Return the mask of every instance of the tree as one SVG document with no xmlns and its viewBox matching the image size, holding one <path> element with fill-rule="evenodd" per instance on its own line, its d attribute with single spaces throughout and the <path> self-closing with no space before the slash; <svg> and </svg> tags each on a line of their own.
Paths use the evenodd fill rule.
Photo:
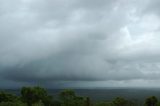
<svg viewBox="0 0 160 106">
<path fill-rule="evenodd" d="M 112 102 L 100 102 L 96 103 L 96 105 L 94 106 L 114 106 Z"/>
<path fill-rule="evenodd" d="M 45 105 L 45 103 L 49 103 L 49 102 L 52 98 L 52 97 L 48 95 L 46 90 L 44 88 L 38 87 L 23 87 L 21 90 L 21 92 L 22 100 L 27 103 L 28 106 L 30 106 L 35 103 L 39 103 L 37 102 L 42 101 Z"/>
<path fill-rule="evenodd" d="M 14 102 L 2 102 L 1 101 L 0 106 L 27 106 L 27 105 L 19 101 L 17 102 L 18 101 Z"/>
<path fill-rule="evenodd" d="M 127 100 L 125 100 L 125 99 L 121 97 L 118 97 L 113 100 L 113 104 L 116 106 L 125 106 L 127 104 Z"/>
<path fill-rule="evenodd" d="M 74 91 L 72 90 L 68 90 L 70 89 L 66 90 L 65 90 L 61 92 L 59 96 L 61 101 L 61 106 L 90 106 L 90 101 L 89 97 L 84 98 L 86 97 L 76 96 L 76 95 Z"/>
<path fill-rule="evenodd" d="M 152 96 L 147 98 L 146 97 L 145 104 L 147 106 L 156 106 L 157 102 L 158 104 L 158 99 L 154 96 Z"/>
<path fill-rule="evenodd" d="M 54 100 L 53 103 L 54 104 L 50 106 L 61 106 L 61 102 L 57 100 Z"/>
<path fill-rule="evenodd" d="M 87 97 L 76 96 L 74 100 L 75 101 L 75 105 L 78 106 L 90 106 L 89 103 L 91 102 L 87 101 L 88 99 L 87 98 L 89 97 L 85 98 Z"/>
<path fill-rule="evenodd" d="M 54 104 L 53 97 L 49 95 L 46 95 L 46 96 L 42 98 L 42 102 L 44 105 L 45 106 L 49 106 Z"/>
<path fill-rule="evenodd" d="M 8 93 L 4 92 L 0 92 L 0 103 L 3 102 L 11 102 L 19 100 L 17 99 L 19 98 L 15 95 Z"/>
<path fill-rule="evenodd" d="M 86 106 L 90 106 L 91 102 L 90 104 L 90 98 L 88 97 L 86 97 Z"/>
<path fill-rule="evenodd" d="M 60 96 L 60 101 L 61 99 L 62 106 L 75 106 L 75 101 L 74 101 L 76 96 L 74 91 L 72 90 L 65 90 L 61 92 L 59 96 Z"/>
</svg>

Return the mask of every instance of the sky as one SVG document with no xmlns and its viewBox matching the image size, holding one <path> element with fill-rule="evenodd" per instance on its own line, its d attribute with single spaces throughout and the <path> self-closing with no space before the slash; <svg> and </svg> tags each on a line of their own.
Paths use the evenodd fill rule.
<svg viewBox="0 0 160 106">
<path fill-rule="evenodd" d="M 33 85 L 39 85 L 52 88 L 65 87 L 112 87 L 160 87 L 160 18 L 160 0 L 0 0 L 0 87 L 3 88 L 17 87 Z"/>
</svg>

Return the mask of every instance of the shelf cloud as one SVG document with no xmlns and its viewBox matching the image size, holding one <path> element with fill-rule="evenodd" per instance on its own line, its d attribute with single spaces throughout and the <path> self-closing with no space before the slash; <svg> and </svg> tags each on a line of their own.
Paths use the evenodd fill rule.
<svg viewBox="0 0 160 106">
<path fill-rule="evenodd" d="M 48 87 L 52 84 L 55 87 L 94 87 L 98 86 L 106 87 L 123 86 L 127 87 L 132 86 L 139 86 L 160 87 L 157 83 L 160 79 L 160 13 L 159 0 L 143 0 L 138 1 L 134 0 L 78 0 L 11 0 L 1 0 L 0 3 L 0 78 L 1 87 L 14 86 L 31 85 L 29 84 L 39 83 Z"/>
</svg>

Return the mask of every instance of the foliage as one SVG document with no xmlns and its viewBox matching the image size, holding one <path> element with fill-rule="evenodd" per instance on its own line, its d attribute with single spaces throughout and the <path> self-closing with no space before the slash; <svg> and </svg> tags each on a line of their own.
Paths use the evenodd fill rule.
<svg viewBox="0 0 160 106">
<path fill-rule="evenodd" d="M 61 106 L 61 102 L 57 100 L 55 101 L 53 101 L 53 105 L 50 106 Z"/>
<path fill-rule="evenodd" d="M 39 102 L 32 104 L 32 106 L 43 106 L 45 105 L 41 102 L 43 101 L 39 101 Z M 47 106 L 49 106 L 48 104 Z"/>
<path fill-rule="evenodd" d="M 24 103 L 20 102 L 2 102 L 1 101 L 0 106 L 28 106 Z"/>
<path fill-rule="evenodd" d="M 0 102 L 12 102 L 18 100 L 18 97 L 12 94 L 4 92 L 0 92 Z"/>
<path fill-rule="evenodd" d="M 59 95 L 59 99 L 57 98 L 54 100 L 52 96 L 50 96 L 44 88 L 38 87 L 23 87 L 21 90 L 21 96 L 17 96 L 10 93 L 2 92 L 0 92 L 0 106 L 142 106 L 140 103 L 133 99 L 131 100 L 126 100 L 126 99 L 122 97 L 118 97 L 113 100 L 114 101 L 108 102 L 110 101 L 102 102 L 98 102 L 93 105 L 89 97 L 85 97 L 77 96 L 74 91 L 69 89 L 61 91 Z M 160 102 L 155 96 L 151 96 L 151 97 L 146 98 L 144 104 L 146 106 L 160 106 Z"/>
<path fill-rule="evenodd" d="M 113 104 L 116 106 L 125 106 L 127 104 L 127 100 L 125 100 L 125 99 L 121 97 L 118 97 L 113 100 Z"/>
<path fill-rule="evenodd" d="M 152 96 L 147 98 L 146 97 L 145 104 L 147 106 L 156 106 L 157 102 L 158 104 L 158 99 L 154 96 Z"/>
<path fill-rule="evenodd" d="M 74 100 L 76 96 L 75 97 L 75 92 L 72 90 L 65 90 L 60 93 L 60 98 L 62 106 L 75 106 L 75 104 Z"/>
<path fill-rule="evenodd" d="M 45 105 L 43 106 L 49 106 L 54 104 L 53 97 L 47 94 L 46 96 L 41 99 L 43 104 Z"/>
<path fill-rule="evenodd" d="M 50 102 L 51 104 L 52 97 L 48 95 L 46 90 L 44 88 L 38 87 L 23 87 L 21 90 L 22 99 L 24 102 L 28 104 L 28 106 L 32 106 L 30 105 L 40 102 L 38 101 L 42 101 L 43 102 L 45 106 L 49 105 Z"/>
<path fill-rule="evenodd" d="M 95 106 L 113 106 L 115 105 L 111 102 L 99 102 L 98 104 L 97 102 Z"/>
<path fill-rule="evenodd" d="M 66 90 L 65 90 L 61 92 L 59 96 L 61 101 L 61 105 L 64 106 L 90 106 L 88 105 L 87 104 L 87 100 L 86 102 L 87 99 L 83 97 L 77 96 L 76 95 L 74 91 L 72 90 L 68 90 L 70 89 Z"/>
</svg>

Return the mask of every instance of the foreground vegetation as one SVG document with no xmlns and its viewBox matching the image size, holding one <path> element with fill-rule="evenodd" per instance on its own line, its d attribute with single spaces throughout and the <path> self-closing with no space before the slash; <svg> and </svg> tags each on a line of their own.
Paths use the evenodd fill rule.
<svg viewBox="0 0 160 106">
<path fill-rule="evenodd" d="M 22 94 L 18 96 L 13 94 L 1 91 L 0 94 L 0 106 L 138 106 L 140 105 L 135 102 L 130 100 L 128 100 L 122 97 L 117 97 L 113 100 L 112 101 L 104 102 L 92 103 L 92 102 L 89 97 L 85 97 L 77 96 L 73 90 L 63 90 L 63 91 L 59 93 L 59 97 L 57 98 L 53 98 L 53 96 L 49 95 L 47 91 L 43 88 L 36 86 L 38 87 L 24 87 L 20 90 L 20 94 Z M 160 106 L 160 104 L 158 100 L 155 96 L 151 96 L 146 98 L 143 104 L 145 106 Z"/>
</svg>

